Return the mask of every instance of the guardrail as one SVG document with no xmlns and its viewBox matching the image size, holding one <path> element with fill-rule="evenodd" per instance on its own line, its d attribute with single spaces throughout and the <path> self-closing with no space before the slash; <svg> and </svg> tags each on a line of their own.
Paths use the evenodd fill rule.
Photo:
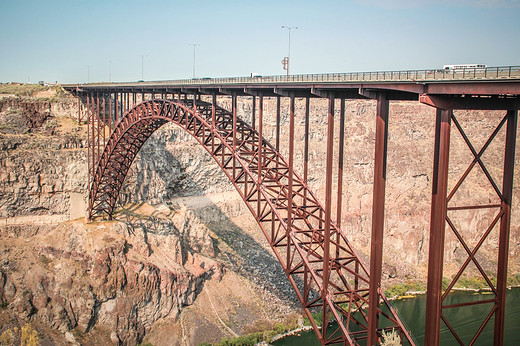
<svg viewBox="0 0 520 346">
<path fill-rule="evenodd" d="M 85 86 L 100 86 L 115 85 L 119 86 L 152 85 L 200 85 L 223 84 L 247 84 L 312 83 L 373 82 L 421 82 L 479 80 L 516 79 L 520 79 L 520 66 L 507 66 L 503 67 L 474 68 L 454 69 L 439 69 L 417 70 L 391 71 L 365 72 L 337 73 L 292 75 L 288 76 L 281 75 L 271 76 L 239 77 L 209 78 L 195 78 L 191 79 L 136 82 L 96 83 L 82 84 Z"/>
</svg>

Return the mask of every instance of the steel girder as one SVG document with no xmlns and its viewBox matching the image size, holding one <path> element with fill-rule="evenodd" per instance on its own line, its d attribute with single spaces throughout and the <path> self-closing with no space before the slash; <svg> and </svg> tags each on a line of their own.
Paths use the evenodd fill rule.
<svg viewBox="0 0 520 346">
<path fill-rule="evenodd" d="M 437 120 L 431 218 L 430 243 L 425 340 L 425 344 L 438 345 L 440 341 L 440 327 L 442 321 L 459 344 L 474 345 L 485 328 L 494 316 L 494 345 L 502 345 L 504 341 L 504 321 L 510 223 L 513 176 L 518 111 L 509 109 L 478 152 L 451 109 L 441 109 L 437 108 Z M 492 293 L 490 299 L 447 305 L 444 302 L 456 283 L 472 265 Z M 455 308 L 459 309 L 471 305 L 484 305 L 490 308 L 487 315 L 483 317 L 478 328 L 469 340 L 464 340 L 444 314 L 444 310 Z M 450 149 L 450 134 L 453 123 L 474 158 L 452 188 L 448 191 L 448 165 Z M 445 236 L 446 229 L 451 230 L 467 256 L 445 289 L 442 288 Z M 469 175 L 480 168 L 482 180 L 489 183 L 489 190 L 493 192 L 485 201 L 456 200 L 457 194 Z M 489 168 L 484 163 L 483 156 L 505 126 L 502 186 L 494 179 Z M 477 228 L 478 233 L 470 240 L 464 231 L 469 227 L 463 227 L 457 223 L 458 213 L 471 210 L 478 211 L 486 210 L 493 211 L 486 224 L 483 220 L 482 229 Z M 484 242 L 492 237 L 493 230 L 498 234 L 497 269 L 493 274 L 485 270 L 482 264 L 483 260 L 477 256 Z M 491 278 L 496 274 L 496 284 Z"/>
<path fill-rule="evenodd" d="M 234 114 L 215 105 L 197 100 L 154 100 L 141 103 L 129 110 L 115 126 L 96 167 L 89 195 L 89 217 L 106 214 L 110 219 L 115 211 L 117 198 L 129 168 L 143 144 L 159 127 L 170 121 L 180 126 L 194 137 L 208 151 L 231 181 L 255 218 L 286 274 L 300 301 L 305 312 L 322 344 L 343 343 L 353 345 L 366 342 L 368 327 L 368 313 L 371 303 L 369 296 L 369 273 L 337 224 L 326 216 L 326 211 L 301 177 L 292 170 L 292 164 L 286 161 L 273 146 L 260 136 L 258 132 Z M 378 338 L 384 330 L 396 329 L 403 339 L 413 345 L 412 339 L 379 288 L 376 297 L 376 304 L 382 327 L 377 330 Z M 323 321 L 336 320 L 338 325 L 321 330 L 310 312 L 321 309 Z"/>
</svg>

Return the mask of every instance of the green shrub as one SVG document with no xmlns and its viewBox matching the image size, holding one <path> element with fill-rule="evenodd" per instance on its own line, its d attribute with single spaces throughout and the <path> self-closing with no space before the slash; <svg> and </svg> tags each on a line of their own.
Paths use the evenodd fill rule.
<svg viewBox="0 0 520 346">
<path fill-rule="evenodd" d="M 442 280 L 442 289 L 443 291 L 446 290 L 451 282 L 451 280 L 446 277 L 443 277 Z"/>
<path fill-rule="evenodd" d="M 321 311 L 317 311 L 319 312 L 312 312 L 311 314 L 313 318 L 313 319 L 317 325 L 317 326 L 321 327 L 322 323 L 323 316 Z M 304 325 L 310 326 L 312 325 L 310 322 L 309 318 L 305 315 L 304 318 Z"/>
</svg>

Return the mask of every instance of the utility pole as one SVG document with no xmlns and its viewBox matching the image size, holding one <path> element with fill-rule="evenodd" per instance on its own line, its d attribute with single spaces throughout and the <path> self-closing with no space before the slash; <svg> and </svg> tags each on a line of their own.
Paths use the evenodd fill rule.
<svg viewBox="0 0 520 346">
<path fill-rule="evenodd" d="M 196 46 L 200 46 L 200 44 L 193 43 L 188 45 L 194 46 L 193 47 L 193 78 L 195 78 L 196 74 L 195 72 L 196 70 L 195 71 L 196 55 Z"/>
<path fill-rule="evenodd" d="M 87 69 L 87 83 L 91 82 L 90 81 L 90 65 L 86 65 Z"/>
<path fill-rule="evenodd" d="M 290 59 L 291 41 L 291 29 L 298 29 L 298 27 L 294 27 L 282 26 L 282 28 L 288 29 L 288 54 L 287 58 L 282 61 L 284 68 L 286 67 L 287 72 L 287 76 L 289 76 L 290 72 Z"/>
<path fill-rule="evenodd" d="M 145 81 L 144 80 L 144 57 L 146 57 L 149 55 L 141 55 L 141 64 L 142 62 L 141 70 L 142 74 L 141 72 L 141 80 Z"/>
</svg>

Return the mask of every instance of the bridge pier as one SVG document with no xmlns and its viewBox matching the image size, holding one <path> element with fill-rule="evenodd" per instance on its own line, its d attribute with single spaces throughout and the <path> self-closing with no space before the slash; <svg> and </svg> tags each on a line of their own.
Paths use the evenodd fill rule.
<svg viewBox="0 0 520 346">
<path fill-rule="evenodd" d="M 385 209 L 386 165 L 387 159 L 388 124 L 389 108 L 389 101 L 384 93 L 379 93 L 375 96 L 377 101 L 374 170 L 372 217 L 371 252 L 370 255 L 370 270 L 369 301 L 371 302 L 368 313 L 368 336 L 367 345 L 375 345 L 378 341 L 379 315 L 380 316 L 379 298 L 381 294 L 381 282 L 383 255 L 383 240 Z"/>
<path fill-rule="evenodd" d="M 449 155 L 450 133 L 452 110 L 447 110 L 437 109 L 435 136 L 434 164 L 433 171 L 430 234 L 429 259 L 427 291 L 425 345 L 438 345 L 440 333 L 440 322 L 442 311 L 442 304 L 441 300 L 442 292 L 442 278 L 444 250 L 445 226 L 447 206 L 448 171 Z"/>
<path fill-rule="evenodd" d="M 490 311 L 474 334 L 469 344 L 473 344 L 478 338 L 494 315 L 494 345 L 502 345 L 504 341 L 504 321 L 508 255 L 513 177 L 517 122 L 517 110 L 508 110 L 506 115 L 500 122 L 478 153 L 455 116 L 453 109 L 483 110 L 488 109 L 508 109 L 514 103 L 509 99 L 497 100 L 493 103 L 477 98 L 470 99 L 466 98 L 461 99 L 421 95 L 421 102 L 436 107 L 437 117 L 435 143 L 429 253 L 425 345 L 439 345 L 441 320 L 447 327 L 456 341 L 461 344 L 465 343 L 448 320 L 444 317 L 443 309 L 458 308 L 478 304 L 492 304 Z M 444 305 L 443 302 L 454 286 L 458 279 L 460 279 L 470 263 L 474 265 L 496 298 L 475 302 L 460 303 L 453 305 Z M 500 202 L 450 206 L 450 202 L 473 168 L 478 164 Z M 478 242 L 472 249 L 453 220 L 457 211 L 497 209 L 496 215 L 486 230 L 481 234 Z M 448 194 L 448 166 L 450 151 L 450 130 L 452 121 L 475 158 Z M 450 280 L 447 287 L 443 287 L 443 271 L 445 235 L 446 223 L 468 255 L 467 259 L 460 267 L 457 274 Z M 494 140 L 505 123 L 506 125 L 502 190 L 496 183 L 482 160 L 482 155 Z M 498 247 L 496 277 L 496 285 L 492 281 L 492 276 L 483 269 L 476 256 L 481 246 L 492 231 L 498 227 Z"/>
<path fill-rule="evenodd" d="M 504 345 L 505 304 L 507 284 L 507 273 L 509 245 L 511 212 L 511 208 L 513 185 L 513 177 L 514 169 L 516 140 L 518 121 L 518 110 L 509 110 L 507 114 L 506 142 L 505 145 L 504 171 L 502 192 L 503 198 L 503 217 L 501 218 L 499 240 L 498 268 L 497 277 L 497 292 L 496 297 L 498 306 L 495 315 L 494 345 Z"/>
</svg>

